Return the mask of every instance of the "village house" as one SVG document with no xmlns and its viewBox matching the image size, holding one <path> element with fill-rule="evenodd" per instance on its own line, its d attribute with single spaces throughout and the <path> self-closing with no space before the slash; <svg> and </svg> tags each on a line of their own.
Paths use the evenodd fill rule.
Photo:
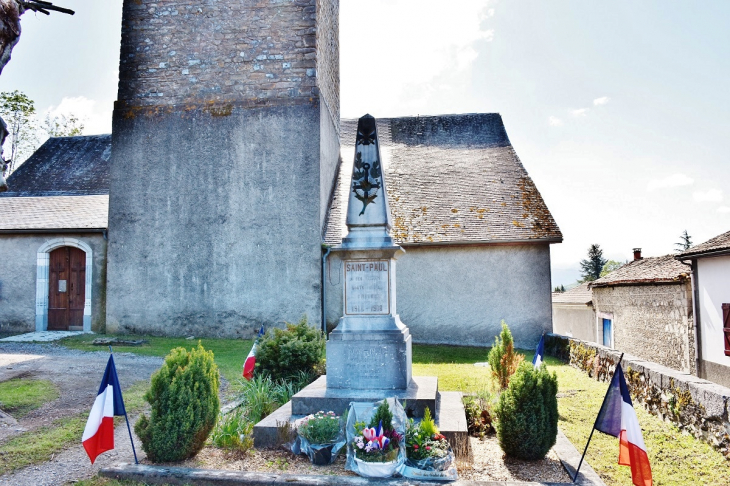
<svg viewBox="0 0 730 486">
<path fill-rule="evenodd" d="M 680 371 L 696 374 L 696 358 L 690 268 L 675 259 L 675 255 L 646 258 L 641 257 L 640 249 L 636 249 L 635 260 L 590 283 L 589 287 L 592 291 L 592 301 L 595 312 L 595 342 Z"/>
<path fill-rule="evenodd" d="M 598 332 L 592 293 L 588 281 L 563 292 L 552 292 L 552 308 L 553 332 L 559 334 L 591 342 L 597 342 Z M 610 333 L 603 336 L 609 340 L 600 344 L 610 345 Z"/>
<path fill-rule="evenodd" d="M 108 194 L 108 183 L 111 135 L 50 138 L 8 178 L 9 192 L 0 193 L 0 248 L 4 257 L 0 260 L 0 332 L 13 332 L 59 330 L 104 330 L 105 306 Z"/>
<path fill-rule="evenodd" d="M 691 264 L 697 341 L 698 376 L 730 388 L 730 231 L 689 249 L 676 256 L 677 260 Z"/>
</svg>

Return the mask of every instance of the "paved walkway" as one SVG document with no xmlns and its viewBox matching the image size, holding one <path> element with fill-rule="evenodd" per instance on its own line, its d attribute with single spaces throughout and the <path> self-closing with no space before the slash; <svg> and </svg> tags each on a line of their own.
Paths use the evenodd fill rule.
<svg viewBox="0 0 730 486">
<path fill-rule="evenodd" d="M 34 332 L 12 336 L 0 339 L 0 342 L 50 342 L 59 340 L 66 337 L 84 334 L 94 334 L 90 331 L 42 331 L 40 332 Z"/>
</svg>

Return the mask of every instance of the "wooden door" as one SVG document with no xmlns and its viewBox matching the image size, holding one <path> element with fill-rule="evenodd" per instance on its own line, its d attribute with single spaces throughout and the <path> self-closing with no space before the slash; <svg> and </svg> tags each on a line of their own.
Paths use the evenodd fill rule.
<svg viewBox="0 0 730 486">
<path fill-rule="evenodd" d="M 86 255 L 84 251 L 73 247 L 62 247 L 50 252 L 49 273 L 49 297 L 48 320 L 48 330 L 64 330 L 83 329 L 83 318 L 85 298 L 85 271 Z"/>
</svg>

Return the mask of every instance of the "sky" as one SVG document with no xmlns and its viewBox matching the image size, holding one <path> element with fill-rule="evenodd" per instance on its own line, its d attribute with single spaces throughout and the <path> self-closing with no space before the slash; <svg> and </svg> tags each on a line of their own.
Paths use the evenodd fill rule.
<svg viewBox="0 0 730 486">
<path fill-rule="evenodd" d="M 485 112 L 500 112 L 514 148 L 541 193 L 563 233 L 564 243 L 551 245 L 553 285 L 570 284 L 580 277 L 579 263 L 592 243 L 600 244 L 606 258 L 622 262 L 632 258 L 632 248 L 641 246 L 644 257 L 671 254 L 685 229 L 697 244 L 730 230 L 730 34 L 730 2 L 722 0 L 692 2 L 669 0 L 636 2 L 623 0 L 609 2 L 506 0 L 457 0 L 449 2 L 426 0 L 340 0 L 341 116 L 358 117 L 367 112 L 377 117 Z M 54 3 L 77 11 L 75 16 L 26 13 L 22 18 L 22 37 L 0 79 L 0 91 L 22 90 L 35 101 L 39 114 L 73 113 L 85 120 L 85 134 L 110 133 L 113 102 L 116 98 L 122 0 L 58 0 Z"/>
</svg>

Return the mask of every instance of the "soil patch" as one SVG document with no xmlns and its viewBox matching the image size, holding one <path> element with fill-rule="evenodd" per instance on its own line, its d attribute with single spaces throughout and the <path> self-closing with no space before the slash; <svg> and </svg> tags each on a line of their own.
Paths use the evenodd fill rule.
<svg viewBox="0 0 730 486">
<path fill-rule="evenodd" d="M 555 452 L 551 450 L 544 460 L 532 461 L 518 460 L 505 457 L 494 434 L 484 439 L 470 438 L 474 459 L 473 463 L 457 462 L 459 478 L 463 480 L 496 481 L 526 481 L 564 483 L 571 482 Z M 342 451 L 335 462 L 328 466 L 313 466 L 305 455 L 294 455 L 287 451 L 270 449 L 264 450 L 253 450 L 246 453 L 228 452 L 207 446 L 194 458 L 183 463 L 167 464 L 171 466 L 256 472 L 281 473 L 299 475 L 337 475 L 356 476 L 353 472 L 345 470 L 345 450 Z"/>
<path fill-rule="evenodd" d="M 109 355 L 108 351 L 90 353 L 71 350 L 54 344 L 0 343 L 0 383 L 14 378 L 39 379 L 51 380 L 60 392 L 60 397 L 30 412 L 13 424 L 6 422 L 0 423 L 0 443 L 4 442 L 14 435 L 40 427 L 49 425 L 56 419 L 74 416 L 82 412 L 88 412 L 95 399 Z M 155 357 L 139 356 L 128 353 L 115 353 L 115 362 L 120 382 L 123 390 L 142 380 L 149 380 L 151 374 L 161 366 L 163 359 Z"/>
</svg>

